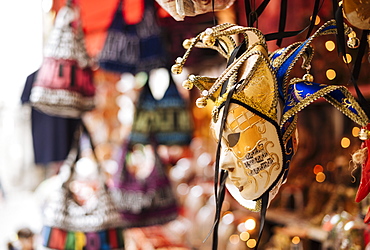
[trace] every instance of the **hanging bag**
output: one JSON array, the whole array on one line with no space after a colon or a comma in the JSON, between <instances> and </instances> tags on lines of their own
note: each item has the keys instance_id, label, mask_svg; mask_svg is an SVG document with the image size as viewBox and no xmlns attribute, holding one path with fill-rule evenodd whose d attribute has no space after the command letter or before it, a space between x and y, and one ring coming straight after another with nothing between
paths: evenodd
<instances>
[{"instance_id":1,"label":"hanging bag","mask_svg":"<svg viewBox=\"0 0 370 250\"><path fill-rule=\"evenodd\" d=\"M91 60L87 53L84 43L84 36L81 24L79 20L77 8L69 1L66 6L62 7L58 12L54 26L44 50L44 59L32 88L30 98L30 102L32 106L40 111L52 116L57 116L73 118L80 118L83 112L91 110L95 107L94 103L95 87L93 83L93 73L91 67Z\"/></svg>"},{"instance_id":2,"label":"hanging bag","mask_svg":"<svg viewBox=\"0 0 370 250\"><path fill-rule=\"evenodd\" d=\"M80 145L83 137L78 133L78 137L73 146L67 159L64 163L62 170L59 175L61 182L61 186L52 193L48 197L43 208L43 217L42 242L43 246L48 248L62 250L66 249L70 250L95 249L124 249L123 230L122 231L120 216L111 197L102 172L101 167L97 164L97 176L94 180L95 186L91 184L96 191L87 196L77 192L72 192L73 183L77 178L76 166L81 158ZM84 126L84 131L91 143L91 138ZM92 153L95 148L91 145ZM94 158L96 159L95 153L93 153Z\"/></svg>"},{"instance_id":3,"label":"hanging bag","mask_svg":"<svg viewBox=\"0 0 370 250\"><path fill-rule=\"evenodd\" d=\"M191 141L192 137L193 127L192 119L189 108L186 102L182 96L181 96L173 79L171 73L169 73L170 80L169 85L163 97L159 100L158 100L156 105L155 110L154 126L151 132L155 137L158 144L163 145L189 145ZM157 85L162 84L160 82L156 83Z\"/></svg>"},{"instance_id":4,"label":"hanging bag","mask_svg":"<svg viewBox=\"0 0 370 250\"><path fill-rule=\"evenodd\" d=\"M171 183L164 170L164 165L156 151L156 147L148 145L135 144L133 147L129 147L129 143L125 143L123 147L122 157L120 162L121 170L116 178L114 186L112 189L113 196L124 222L124 227L141 227L164 224L175 219L178 214L177 200L172 190ZM138 167L142 168L146 164L153 164L150 174L143 178L138 178L138 174L135 174L133 170L129 171L129 165L135 165L137 159L140 165L135 167L138 172ZM136 154L136 161L134 158Z\"/></svg>"},{"instance_id":5,"label":"hanging bag","mask_svg":"<svg viewBox=\"0 0 370 250\"><path fill-rule=\"evenodd\" d=\"M185 17L195 16L211 12L223 10L228 8L234 4L235 0L214 0L210 1L198 0L156 0L157 3L165 10L177 21L183 21Z\"/></svg>"},{"instance_id":6,"label":"hanging bag","mask_svg":"<svg viewBox=\"0 0 370 250\"><path fill-rule=\"evenodd\" d=\"M111 24L108 30L108 34L98 60L100 68L108 71L120 73L130 73L135 74L142 71L148 72L152 69L163 67L166 58L161 38L161 30L157 23L154 2L148 0L144 0L145 7L142 19L138 24L127 24L123 15L123 0L121 0L116 10Z\"/></svg>"},{"instance_id":7,"label":"hanging bag","mask_svg":"<svg viewBox=\"0 0 370 250\"><path fill-rule=\"evenodd\" d=\"M169 85L163 96L160 100L155 99L151 91L149 84L150 73L147 81L141 90L136 104L136 108L133 122L131 132L129 136L129 140L131 144L139 143L144 144L150 144L149 136L153 136L156 142L160 145L165 145L169 146L174 145L188 145L192 138L193 127L192 118L186 102L179 92L170 72L169 72ZM154 82L154 85L159 85L164 83L160 81L158 82Z\"/></svg>"},{"instance_id":8,"label":"hanging bag","mask_svg":"<svg viewBox=\"0 0 370 250\"><path fill-rule=\"evenodd\" d=\"M151 90L150 91L148 80L140 91L139 97L135 105L136 108L132 125L131 131L129 137L129 141L131 145L138 143L143 144L150 144L150 139L149 141L151 131L153 131L154 125L157 101L153 96Z\"/></svg>"}]
</instances>

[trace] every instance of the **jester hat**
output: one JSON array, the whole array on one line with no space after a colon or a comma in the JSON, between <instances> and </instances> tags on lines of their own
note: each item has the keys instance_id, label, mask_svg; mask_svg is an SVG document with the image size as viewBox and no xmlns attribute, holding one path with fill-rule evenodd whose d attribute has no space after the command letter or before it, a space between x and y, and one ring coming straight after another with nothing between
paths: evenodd
<instances>
[{"instance_id":1,"label":"jester hat","mask_svg":"<svg viewBox=\"0 0 370 250\"><path fill-rule=\"evenodd\" d=\"M227 68L216 78L190 75L183 85L188 90L195 85L201 92L201 97L196 100L197 107L205 107L210 100L214 106L212 112L211 130L218 143L216 155L215 186L216 205L220 209L226 185L229 192L240 204L253 211L261 211L262 218L271 201L287 178L290 162L296 149L296 134L297 114L314 101L322 97L359 125L364 126L368 123L368 118L355 99L344 86L319 84L314 82L309 72L313 53L311 42L318 36L336 33L335 21L331 20L318 29L312 36L302 42L298 42L269 54L264 36L258 29L230 24L223 24L207 29L196 37L185 42L186 52L183 58L178 58L172 68L172 72L179 74L190 52L194 46L211 48L216 50L227 59ZM301 78L290 79L292 70L299 58L303 58L302 68L308 72ZM231 35L242 34L245 40L237 46ZM345 34L353 34L351 28L345 25ZM215 219L217 223L219 214L219 209ZM216 191L219 183L220 190Z\"/></svg>"}]
</instances>

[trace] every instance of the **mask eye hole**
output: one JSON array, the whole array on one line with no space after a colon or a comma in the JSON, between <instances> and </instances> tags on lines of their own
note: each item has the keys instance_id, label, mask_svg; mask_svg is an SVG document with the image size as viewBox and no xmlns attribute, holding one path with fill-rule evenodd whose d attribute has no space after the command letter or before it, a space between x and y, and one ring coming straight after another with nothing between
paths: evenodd
<instances>
[{"instance_id":1,"label":"mask eye hole","mask_svg":"<svg viewBox=\"0 0 370 250\"><path fill-rule=\"evenodd\" d=\"M229 147L234 147L238 142L240 137L240 133L232 133L234 134L229 134L227 138L228 139Z\"/></svg>"}]
</instances>

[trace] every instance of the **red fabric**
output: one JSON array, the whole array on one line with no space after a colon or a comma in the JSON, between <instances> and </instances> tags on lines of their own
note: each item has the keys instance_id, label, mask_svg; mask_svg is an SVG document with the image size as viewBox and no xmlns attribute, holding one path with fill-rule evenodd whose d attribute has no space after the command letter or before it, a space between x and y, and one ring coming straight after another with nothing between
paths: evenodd
<instances>
[{"instance_id":1,"label":"red fabric","mask_svg":"<svg viewBox=\"0 0 370 250\"><path fill-rule=\"evenodd\" d=\"M364 219L364 222L368 224L370 221L370 207L369 207L366 215Z\"/></svg>"},{"instance_id":2,"label":"red fabric","mask_svg":"<svg viewBox=\"0 0 370 250\"><path fill-rule=\"evenodd\" d=\"M48 247L56 249L64 249L65 243L67 236L67 232L66 232L63 230L56 228L52 228L51 234Z\"/></svg>"},{"instance_id":3,"label":"red fabric","mask_svg":"<svg viewBox=\"0 0 370 250\"><path fill-rule=\"evenodd\" d=\"M118 249L119 247L117 234L116 229L109 229L108 233L110 245L111 249Z\"/></svg>"},{"instance_id":4,"label":"red fabric","mask_svg":"<svg viewBox=\"0 0 370 250\"><path fill-rule=\"evenodd\" d=\"M118 5L120 0L107 0L103 1L97 0L79 0L74 2L79 6L82 21L84 29L87 33L97 31L101 31L107 29L113 17L115 11ZM133 24L138 23L141 19L143 14L144 6L144 0L123 0L123 9L125 20L128 24ZM53 6L53 10L58 11L61 7L65 5L66 0L55 0Z\"/></svg>"},{"instance_id":5,"label":"red fabric","mask_svg":"<svg viewBox=\"0 0 370 250\"><path fill-rule=\"evenodd\" d=\"M365 140L360 148L367 148L368 154L368 155L365 162L362 166L362 170L360 183L358 189L355 199L356 202L360 202L362 200L369 194L370 190L370 162L369 157L370 143L370 139ZM365 129L370 130L370 124L368 124L365 128Z\"/></svg>"},{"instance_id":6,"label":"red fabric","mask_svg":"<svg viewBox=\"0 0 370 250\"><path fill-rule=\"evenodd\" d=\"M83 69L78 66L76 61L60 59L48 58L44 58L44 61L40 69L36 80L33 86L39 86L52 89L64 89L80 93L84 96L95 96L95 87L93 83L93 79L92 70L89 68ZM72 80L72 66L75 70L75 74Z\"/></svg>"},{"instance_id":7,"label":"red fabric","mask_svg":"<svg viewBox=\"0 0 370 250\"><path fill-rule=\"evenodd\" d=\"M142 18L144 10L144 0L123 0L123 15L127 24L134 24L140 22Z\"/></svg>"},{"instance_id":8,"label":"red fabric","mask_svg":"<svg viewBox=\"0 0 370 250\"><path fill-rule=\"evenodd\" d=\"M98 0L77 0L75 1L78 7L79 6L82 24L85 35L86 48L90 56L94 57L99 53L103 46L106 36L107 30L113 18L116 9L119 3L119 0L106 0L102 1ZM144 4L144 0L123 0L125 23L132 24L139 22L143 16ZM61 7L65 5L66 0L54 0L53 10L58 11Z\"/></svg>"}]
</instances>

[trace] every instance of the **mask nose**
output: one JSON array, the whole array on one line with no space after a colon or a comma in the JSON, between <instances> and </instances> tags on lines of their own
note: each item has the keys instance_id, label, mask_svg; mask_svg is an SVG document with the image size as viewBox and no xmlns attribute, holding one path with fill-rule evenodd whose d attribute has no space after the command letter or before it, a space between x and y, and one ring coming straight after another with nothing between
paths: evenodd
<instances>
[{"instance_id":1,"label":"mask nose","mask_svg":"<svg viewBox=\"0 0 370 250\"><path fill-rule=\"evenodd\" d=\"M223 149L220 156L220 168L221 168L230 172L233 172L236 166L233 158L231 150L228 148L224 149Z\"/></svg>"}]
</instances>

